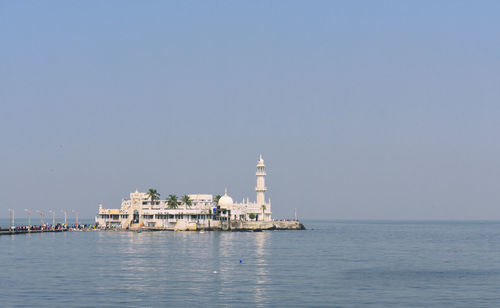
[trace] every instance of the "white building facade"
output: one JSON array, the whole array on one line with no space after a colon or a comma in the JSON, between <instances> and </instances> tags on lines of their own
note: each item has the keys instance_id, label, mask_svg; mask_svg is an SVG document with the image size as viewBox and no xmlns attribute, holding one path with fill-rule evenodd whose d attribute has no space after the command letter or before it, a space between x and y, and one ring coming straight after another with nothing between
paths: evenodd
<instances>
[{"instance_id":1,"label":"white building facade","mask_svg":"<svg viewBox=\"0 0 500 308\"><path fill-rule=\"evenodd\" d=\"M271 200L265 201L265 193L267 189L265 185L265 165L261 154L257 164L256 202L250 202L248 198L240 203L234 203L232 198L226 192L216 203L212 194L188 194L191 201L190 206L182 202L175 208L169 207L168 200L158 200L152 201L148 193L136 191L130 194L130 198L123 199L119 209L106 209L99 205L99 211L94 221L102 228L112 228L131 229L144 227L161 228L174 228L180 224L193 224L205 227L220 221L272 221Z\"/></svg>"}]
</instances>

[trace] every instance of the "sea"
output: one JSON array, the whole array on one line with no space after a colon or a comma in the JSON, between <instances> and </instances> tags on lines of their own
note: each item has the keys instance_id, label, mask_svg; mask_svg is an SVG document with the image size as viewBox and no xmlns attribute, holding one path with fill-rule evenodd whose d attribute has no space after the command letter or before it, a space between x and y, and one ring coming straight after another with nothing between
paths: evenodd
<instances>
[{"instance_id":1,"label":"sea","mask_svg":"<svg viewBox=\"0 0 500 308\"><path fill-rule=\"evenodd\" d=\"M225 232L166 232L87 231L0 236L0 307L355 307L500 307L500 222L415 221L303 221L307 229L303 231Z\"/></svg>"}]
</instances>

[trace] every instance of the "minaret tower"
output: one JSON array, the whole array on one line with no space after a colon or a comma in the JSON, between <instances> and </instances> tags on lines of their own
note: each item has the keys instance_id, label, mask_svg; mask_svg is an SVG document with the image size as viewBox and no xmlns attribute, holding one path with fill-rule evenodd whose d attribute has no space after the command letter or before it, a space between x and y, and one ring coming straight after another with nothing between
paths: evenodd
<instances>
[{"instance_id":1,"label":"minaret tower","mask_svg":"<svg viewBox=\"0 0 500 308\"><path fill-rule=\"evenodd\" d=\"M265 193L267 189L265 186L265 177L266 175L264 162L262 156L261 154L258 162L257 165L257 170L256 174L257 178L257 184L255 188L257 195L256 203L260 206L265 204Z\"/></svg>"}]
</instances>

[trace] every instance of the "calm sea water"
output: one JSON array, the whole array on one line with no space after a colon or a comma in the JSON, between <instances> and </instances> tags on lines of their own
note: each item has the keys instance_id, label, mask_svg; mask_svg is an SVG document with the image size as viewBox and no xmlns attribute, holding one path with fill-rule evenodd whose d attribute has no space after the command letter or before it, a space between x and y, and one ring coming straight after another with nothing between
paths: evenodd
<instances>
[{"instance_id":1,"label":"calm sea water","mask_svg":"<svg viewBox=\"0 0 500 308\"><path fill-rule=\"evenodd\" d=\"M5 307L151 307L155 306L228 307L441 307L497 307L500 303L500 223L486 222L405 222L305 221L307 231L272 231L256 233L204 232L75 232L6 236L0 236L0 306Z\"/></svg>"}]
</instances>

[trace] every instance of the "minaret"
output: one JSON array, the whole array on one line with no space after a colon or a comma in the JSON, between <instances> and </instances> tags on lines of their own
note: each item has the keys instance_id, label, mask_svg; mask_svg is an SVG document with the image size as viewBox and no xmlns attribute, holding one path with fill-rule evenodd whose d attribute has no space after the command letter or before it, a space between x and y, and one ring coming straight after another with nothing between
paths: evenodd
<instances>
[{"instance_id":1,"label":"minaret","mask_svg":"<svg viewBox=\"0 0 500 308\"><path fill-rule=\"evenodd\" d=\"M265 204L265 193L267 189L265 186L265 177L266 175L264 162L262 158L261 154L258 162L257 165L257 170L256 174L257 178L257 184L255 188L257 195L256 203L260 206Z\"/></svg>"}]
</instances>

